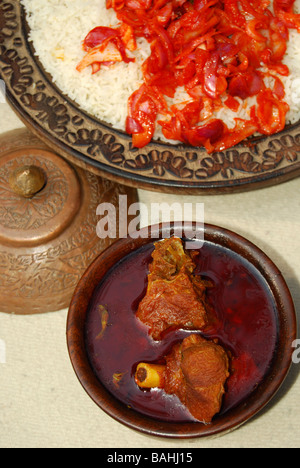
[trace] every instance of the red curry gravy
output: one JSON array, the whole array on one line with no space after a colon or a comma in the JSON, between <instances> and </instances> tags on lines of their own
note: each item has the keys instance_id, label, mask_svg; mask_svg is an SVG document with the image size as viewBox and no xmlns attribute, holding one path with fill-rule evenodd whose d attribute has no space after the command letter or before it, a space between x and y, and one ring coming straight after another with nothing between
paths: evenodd
<instances>
[{"instance_id":1,"label":"red curry gravy","mask_svg":"<svg viewBox=\"0 0 300 468\"><path fill-rule=\"evenodd\" d=\"M148 269L153 249L152 243L127 256L108 273L95 292L87 318L86 327L86 345L90 361L95 373L104 386L117 398L128 406L141 413L163 421L185 422L194 420L176 396L168 395L161 389L142 390L135 384L134 376L138 362L147 362L160 363L174 345L196 331L169 330L165 333L161 342L153 341L148 335L148 330L135 316L139 303L146 293ZM255 389L269 369L277 342L277 318L274 300L266 282L260 273L248 262L233 252L221 246L206 242L200 250L200 254L197 259L195 273L211 281L212 285L207 292L207 299L217 315L217 324L202 336L215 339L231 354L231 375L227 381L221 413L224 413L241 402Z\"/></svg>"}]
</instances>

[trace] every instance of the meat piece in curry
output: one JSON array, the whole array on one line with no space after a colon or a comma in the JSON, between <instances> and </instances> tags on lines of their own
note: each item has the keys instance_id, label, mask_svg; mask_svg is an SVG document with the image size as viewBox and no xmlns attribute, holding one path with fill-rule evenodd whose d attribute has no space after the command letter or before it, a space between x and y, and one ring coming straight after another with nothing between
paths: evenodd
<instances>
[{"instance_id":1,"label":"meat piece in curry","mask_svg":"<svg viewBox=\"0 0 300 468\"><path fill-rule=\"evenodd\" d=\"M165 365L160 365L141 363L138 365L135 376L135 380L138 386L142 388L151 388L156 387L164 389L166 393L176 395L189 411L194 418L204 423L210 423L215 415L220 412L223 396L225 392L225 385L226 381L229 376L229 359L227 354L223 347L213 341L209 341L197 334L192 334L181 342L175 345L169 355L165 356Z\"/></svg>"},{"instance_id":2,"label":"meat piece in curry","mask_svg":"<svg viewBox=\"0 0 300 468\"><path fill-rule=\"evenodd\" d=\"M150 265L150 269L148 277L148 285L146 295L140 303L137 313L137 318L142 322L149 327L149 333L155 341L162 339L162 333L170 328L180 328L201 330L208 324L209 318L209 314L205 302L208 283L202 280L201 277L193 274L195 267L192 256L189 252L185 252L181 239L174 237L156 243L154 251L152 255L153 260Z\"/></svg>"}]
</instances>

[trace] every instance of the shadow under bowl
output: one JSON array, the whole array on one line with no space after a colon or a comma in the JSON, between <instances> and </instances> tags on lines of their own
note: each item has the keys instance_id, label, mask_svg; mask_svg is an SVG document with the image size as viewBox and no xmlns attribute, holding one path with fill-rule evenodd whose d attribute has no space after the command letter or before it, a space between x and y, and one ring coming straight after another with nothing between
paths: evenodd
<instances>
[{"instance_id":1,"label":"shadow under bowl","mask_svg":"<svg viewBox=\"0 0 300 468\"><path fill-rule=\"evenodd\" d=\"M140 231L140 237L135 239L129 236L114 243L96 258L84 274L77 287L70 305L67 323L67 342L70 358L75 372L81 384L87 393L98 406L112 418L130 428L152 436L183 439L202 437L210 437L229 432L243 424L259 412L274 396L286 377L292 362L293 349L292 344L296 337L296 321L294 304L289 290L281 273L271 260L256 246L236 233L213 225L199 225L195 223L166 223L160 225L147 227ZM256 389L242 402L228 411L215 416L211 424L207 425L193 422L171 422L161 421L142 414L128 407L112 395L104 386L96 375L91 365L87 351L85 333L86 319L94 292L111 268L128 255L140 248L161 239L168 238L179 231L183 232L181 238L190 239L192 233L198 238L230 250L251 264L261 275L267 284L275 305L277 317L277 330L278 338L277 345L270 368Z\"/></svg>"}]
</instances>

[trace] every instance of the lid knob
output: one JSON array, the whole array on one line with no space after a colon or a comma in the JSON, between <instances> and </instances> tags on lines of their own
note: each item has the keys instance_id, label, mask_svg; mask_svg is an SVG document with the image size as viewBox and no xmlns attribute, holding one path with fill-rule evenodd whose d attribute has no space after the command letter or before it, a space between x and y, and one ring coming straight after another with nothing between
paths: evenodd
<instances>
[{"instance_id":1,"label":"lid knob","mask_svg":"<svg viewBox=\"0 0 300 468\"><path fill-rule=\"evenodd\" d=\"M46 183L46 178L45 174L42 169L36 166L33 165L29 166L23 166L14 170L11 174L9 178L9 184L12 190L17 194L25 198L31 198L43 189Z\"/></svg>"}]
</instances>

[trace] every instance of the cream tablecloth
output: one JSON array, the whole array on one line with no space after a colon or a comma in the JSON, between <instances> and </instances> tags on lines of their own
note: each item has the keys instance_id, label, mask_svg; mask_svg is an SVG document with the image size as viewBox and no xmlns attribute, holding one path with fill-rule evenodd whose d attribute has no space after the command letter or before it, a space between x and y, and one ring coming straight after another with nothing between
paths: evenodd
<instances>
[{"instance_id":1,"label":"cream tablecloth","mask_svg":"<svg viewBox=\"0 0 300 468\"><path fill-rule=\"evenodd\" d=\"M229 434L212 439L199 439L188 441L172 440L145 436L119 424L98 409L81 387L72 369L67 351L65 334L67 310L35 316L19 316L0 314L0 343L5 346L6 353L5 364L2 351L0 362L0 448L6 448L40 448L49 447L82 448L152 448L169 450L177 448L209 448L300 447L300 364L293 366L284 384L270 404L257 416L240 428ZM300 314L300 178L269 188L239 194L214 196L181 196L139 191L140 201L148 206L152 202L205 203L205 222L229 228L246 237L265 251L281 270L289 286L295 302L296 309ZM24 126L7 104L0 104L0 133Z\"/></svg>"}]
</instances>

